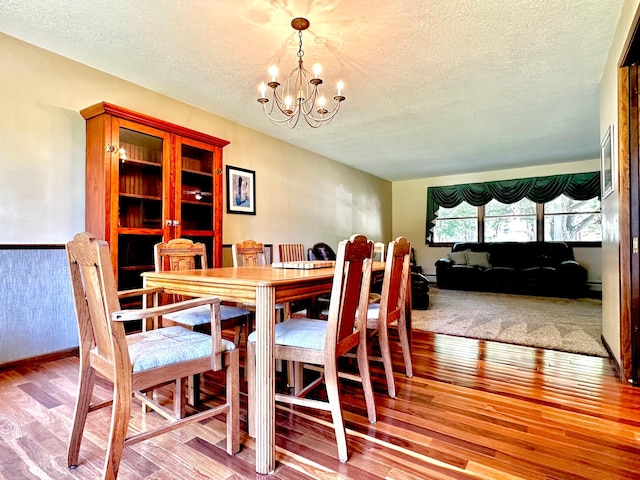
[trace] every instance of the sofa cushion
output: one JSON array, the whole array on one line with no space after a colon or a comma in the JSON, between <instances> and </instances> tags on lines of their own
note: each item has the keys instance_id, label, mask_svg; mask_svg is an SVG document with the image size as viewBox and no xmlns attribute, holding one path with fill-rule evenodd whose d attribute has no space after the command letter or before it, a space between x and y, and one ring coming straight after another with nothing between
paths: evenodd
<instances>
[{"instance_id":1,"label":"sofa cushion","mask_svg":"<svg viewBox=\"0 0 640 480\"><path fill-rule=\"evenodd\" d=\"M534 267L521 270L521 280L523 284L531 293L539 293L545 290L555 290L557 287L559 279L556 269L553 267Z\"/></svg>"},{"instance_id":2,"label":"sofa cushion","mask_svg":"<svg viewBox=\"0 0 640 480\"><path fill-rule=\"evenodd\" d=\"M511 290L517 283L519 278L518 271L513 268L498 266L493 266L485 270L483 277L484 287L488 289L497 288L504 290Z\"/></svg>"},{"instance_id":3,"label":"sofa cushion","mask_svg":"<svg viewBox=\"0 0 640 480\"><path fill-rule=\"evenodd\" d=\"M455 264L460 265L467 265L468 263L467 256L467 252L466 251L463 251L459 252L451 252L447 255L449 259L451 259Z\"/></svg>"},{"instance_id":4,"label":"sofa cushion","mask_svg":"<svg viewBox=\"0 0 640 480\"><path fill-rule=\"evenodd\" d=\"M451 271L467 271L471 272L479 269L475 266L471 265L467 265L453 264L451 267Z\"/></svg>"},{"instance_id":5,"label":"sofa cushion","mask_svg":"<svg viewBox=\"0 0 640 480\"><path fill-rule=\"evenodd\" d=\"M505 243L488 244L489 248L491 263L492 266L510 267L515 269L519 269L526 265L529 262L525 244L504 242Z\"/></svg>"},{"instance_id":6,"label":"sofa cushion","mask_svg":"<svg viewBox=\"0 0 640 480\"><path fill-rule=\"evenodd\" d=\"M477 266L485 268L489 268L491 266L489 260L489 256L488 252L475 252L470 251L466 252L467 256L467 261L468 265Z\"/></svg>"}]
</instances>

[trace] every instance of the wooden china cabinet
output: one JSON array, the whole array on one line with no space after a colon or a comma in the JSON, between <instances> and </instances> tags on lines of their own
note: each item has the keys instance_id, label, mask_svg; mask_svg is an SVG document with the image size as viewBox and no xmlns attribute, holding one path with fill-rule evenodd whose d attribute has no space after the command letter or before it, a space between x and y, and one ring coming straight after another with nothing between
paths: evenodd
<instances>
[{"instance_id":1,"label":"wooden china cabinet","mask_svg":"<svg viewBox=\"0 0 640 480\"><path fill-rule=\"evenodd\" d=\"M86 121L86 230L98 238L106 240L109 244L119 290L136 288L142 285L141 272L153 269L153 247L157 242L183 237L204 243L208 251L209 266L222 266L222 149L230 142L104 102L84 109L80 112Z\"/></svg>"}]
</instances>

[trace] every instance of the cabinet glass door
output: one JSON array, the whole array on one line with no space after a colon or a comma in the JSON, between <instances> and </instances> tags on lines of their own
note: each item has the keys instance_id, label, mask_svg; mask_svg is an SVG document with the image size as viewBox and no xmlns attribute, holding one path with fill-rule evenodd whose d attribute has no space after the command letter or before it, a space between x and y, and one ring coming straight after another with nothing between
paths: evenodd
<instances>
[{"instance_id":1,"label":"cabinet glass door","mask_svg":"<svg viewBox=\"0 0 640 480\"><path fill-rule=\"evenodd\" d=\"M158 136L121 125L119 131L118 169L119 173L118 204L118 286L120 290L142 287L141 272L154 269L153 252L154 244L163 241L163 218L165 209L163 187L165 166L164 155L166 139L161 132Z\"/></svg>"},{"instance_id":2,"label":"cabinet glass door","mask_svg":"<svg viewBox=\"0 0 640 480\"><path fill-rule=\"evenodd\" d=\"M179 198L180 225L181 236L206 245L207 252L208 268L214 265L214 241L215 227L214 223L216 195L214 148L208 145L186 139L182 139L179 144L180 182L176 193Z\"/></svg>"}]
</instances>

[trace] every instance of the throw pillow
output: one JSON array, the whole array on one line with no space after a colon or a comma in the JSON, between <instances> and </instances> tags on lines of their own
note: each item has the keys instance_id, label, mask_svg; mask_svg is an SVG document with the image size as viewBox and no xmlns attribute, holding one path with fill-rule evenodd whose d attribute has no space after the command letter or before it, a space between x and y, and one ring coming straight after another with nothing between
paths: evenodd
<instances>
[{"instance_id":1,"label":"throw pillow","mask_svg":"<svg viewBox=\"0 0 640 480\"><path fill-rule=\"evenodd\" d=\"M469 265L477 266L485 268L489 268L491 266L489 262L489 256L488 252L477 252L467 251L467 261Z\"/></svg>"},{"instance_id":2,"label":"throw pillow","mask_svg":"<svg viewBox=\"0 0 640 480\"><path fill-rule=\"evenodd\" d=\"M455 264L462 265L466 265L467 263L466 251L463 251L459 252L451 252L448 254L448 258L452 260Z\"/></svg>"}]
</instances>

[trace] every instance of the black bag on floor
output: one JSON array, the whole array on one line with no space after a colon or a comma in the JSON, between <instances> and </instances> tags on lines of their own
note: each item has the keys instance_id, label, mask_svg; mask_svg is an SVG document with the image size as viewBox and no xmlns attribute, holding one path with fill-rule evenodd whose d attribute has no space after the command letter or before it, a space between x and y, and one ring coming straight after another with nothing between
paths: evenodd
<instances>
[{"instance_id":1,"label":"black bag on floor","mask_svg":"<svg viewBox=\"0 0 640 480\"><path fill-rule=\"evenodd\" d=\"M429 306L429 282L427 278L424 274L416 272L411 272L412 302L412 309L421 310L426 310Z\"/></svg>"}]
</instances>

